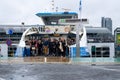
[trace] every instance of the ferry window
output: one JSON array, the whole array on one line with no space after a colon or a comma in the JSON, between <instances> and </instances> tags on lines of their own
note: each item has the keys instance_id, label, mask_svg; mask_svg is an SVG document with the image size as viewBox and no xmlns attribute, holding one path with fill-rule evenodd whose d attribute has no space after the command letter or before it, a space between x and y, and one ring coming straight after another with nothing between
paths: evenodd
<instances>
[{"instance_id":1,"label":"ferry window","mask_svg":"<svg viewBox=\"0 0 120 80\"><path fill-rule=\"evenodd\" d=\"M55 25L56 24L58 23L56 22L51 22L51 24Z\"/></svg>"},{"instance_id":2,"label":"ferry window","mask_svg":"<svg viewBox=\"0 0 120 80\"><path fill-rule=\"evenodd\" d=\"M109 50L109 47L103 47L103 50Z\"/></svg>"},{"instance_id":3,"label":"ferry window","mask_svg":"<svg viewBox=\"0 0 120 80\"><path fill-rule=\"evenodd\" d=\"M102 48L98 47L97 46L96 51L101 51L101 49Z\"/></svg>"},{"instance_id":4,"label":"ferry window","mask_svg":"<svg viewBox=\"0 0 120 80\"><path fill-rule=\"evenodd\" d=\"M98 47L92 46L91 48L91 52L93 57L109 57L110 55L110 51L109 47Z\"/></svg>"}]
</instances>

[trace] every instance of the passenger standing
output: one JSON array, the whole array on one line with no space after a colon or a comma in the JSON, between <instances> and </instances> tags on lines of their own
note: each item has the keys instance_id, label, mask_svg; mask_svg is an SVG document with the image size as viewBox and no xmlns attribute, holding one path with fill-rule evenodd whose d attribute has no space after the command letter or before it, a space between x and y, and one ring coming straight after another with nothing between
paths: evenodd
<instances>
[{"instance_id":1,"label":"passenger standing","mask_svg":"<svg viewBox=\"0 0 120 80\"><path fill-rule=\"evenodd\" d=\"M45 38L45 41L43 43L43 51L45 56L47 56L49 53L49 43L48 38Z\"/></svg>"},{"instance_id":2,"label":"passenger standing","mask_svg":"<svg viewBox=\"0 0 120 80\"><path fill-rule=\"evenodd\" d=\"M49 43L49 55L51 56L55 56L55 45L56 47L54 39L51 39Z\"/></svg>"},{"instance_id":3,"label":"passenger standing","mask_svg":"<svg viewBox=\"0 0 120 80\"><path fill-rule=\"evenodd\" d=\"M61 52L59 47L60 45L58 40L56 40L55 43L56 46L55 53L56 56L60 56Z\"/></svg>"},{"instance_id":4,"label":"passenger standing","mask_svg":"<svg viewBox=\"0 0 120 80\"><path fill-rule=\"evenodd\" d=\"M30 42L30 56L32 56L32 40L28 41Z\"/></svg>"},{"instance_id":5,"label":"passenger standing","mask_svg":"<svg viewBox=\"0 0 120 80\"><path fill-rule=\"evenodd\" d=\"M50 39L49 46L49 56L52 56L53 52L53 39Z\"/></svg>"},{"instance_id":6,"label":"passenger standing","mask_svg":"<svg viewBox=\"0 0 120 80\"><path fill-rule=\"evenodd\" d=\"M54 38L53 41L53 56L56 56L56 43Z\"/></svg>"},{"instance_id":7,"label":"passenger standing","mask_svg":"<svg viewBox=\"0 0 120 80\"><path fill-rule=\"evenodd\" d=\"M41 40L39 40L38 43L38 54L39 56L43 56L43 51L42 53L43 48L42 50L43 45Z\"/></svg>"},{"instance_id":8,"label":"passenger standing","mask_svg":"<svg viewBox=\"0 0 120 80\"><path fill-rule=\"evenodd\" d=\"M66 45L66 55L64 56L69 57L69 45Z\"/></svg>"},{"instance_id":9,"label":"passenger standing","mask_svg":"<svg viewBox=\"0 0 120 80\"><path fill-rule=\"evenodd\" d=\"M24 53L23 56L25 57L30 56L30 45L29 41L25 41L25 45L26 45L24 49Z\"/></svg>"},{"instance_id":10,"label":"passenger standing","mask_svg":"<svg viewBox=\"0 0 120 80\"><path fill-rule=\"evenodd\" d=\"M60 56L63 57L63 52L64 52L63 48L63 44L61 38L59 38L59 46L60 52Z\"/></svg>"},{"instance_id":11,"label":"passenger standing","mask_svg":"<svg viewBox=\"0 0 120 80\"><path fill-rule=\"evenodd\" d=\"M62 45L63 49L62 56L65 57L66 53L66 42L64 38L62 40Z\"/></svg>"},{"instance_id":12,"label":"passenger standing","mask_svg":"<svg viewBox=\"0 0 120 80\"><path fill-rule=\"evenodd\" d=\"M32 56L34 56L36 51L35 46L35 40L32 40L31 47L32 45Z\"/></svg>"},{"instance_id":13,"label":"passenger standing","mask_svg":"<svg viewBox=\"0 0 120 80\"><path fill-rule=\"evenodd\" d=\"M35 45L35 56L38 56L38 40L36 40Z\"/></svg>"}]
</instances>

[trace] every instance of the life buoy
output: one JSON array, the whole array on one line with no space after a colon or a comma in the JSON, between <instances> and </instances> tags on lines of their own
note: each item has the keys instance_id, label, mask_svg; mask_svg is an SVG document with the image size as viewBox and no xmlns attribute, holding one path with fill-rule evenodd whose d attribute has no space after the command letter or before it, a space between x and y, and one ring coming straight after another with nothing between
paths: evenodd
<instances>
[{"instance_id":1,"label":"life buoy","mask_svg":"<svg viewBox=\"0 0 120 80\"><path fill-rule=\"evenodd\" d=\"M70 30L70 28L69 27L65 27L64 30L65 32L69 32Z\"/></svg>"},{"instance_id":2,"label":"life buoy","mask_svg":"<svg viewBox=\"0 0 120 80\"><path fill-rule=\"evenodd\" d=\"M45 30L45 32L50 32L50 28L48 27L46 27Z\"/></svg>"}]
</instances>

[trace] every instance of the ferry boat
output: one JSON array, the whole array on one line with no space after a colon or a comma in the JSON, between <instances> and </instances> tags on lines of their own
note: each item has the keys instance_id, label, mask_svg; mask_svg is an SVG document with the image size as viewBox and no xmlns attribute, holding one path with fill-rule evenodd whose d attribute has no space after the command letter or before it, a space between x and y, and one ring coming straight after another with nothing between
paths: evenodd
<instances>
[{"instance_id":1,"label":"ferry boat","mask_svg":"<svg viewBox=\"0 0 120 80\"><path fill-rule=\"evenodd\" d=\"M1 57L14 57L19 56L23 57L24 49L25 45L26 47L25 41L31 39L38 39L46 37L50 38L54 38L58 40L58 39L62 37L67 41L68 38L73 38L73 40L75 41L76 34L76 25L72 24L68 24L67 25L65 21L64 23L65 19L78 19L78 14L74 12L53 12L49 13L37 13L36 15L42 19L45 24L46 25L24 25L26 24L19 25L0 25L0 32L1 36L0 41L0 53ZM105 52L105 55L107 57L114 57L114 44L113 37L111 37L109 30L105 28L86 27L82 27L80 32L80 36L82 32L82 36L80 42L80 57L86 57L90 56L97 57L101 57L101 53L102 53L104 57L104 55L102 52ZM69 47L69 57L75 57L76 55L76 47L75 42L74 42L72 43L74 44L70 44ZM93 52L92 49L94 46L96 49L97 50L98 48L102 50ZM59 21L61 21L65 24L59 24ZM104 35L105 37L102 36Z\"/></svg>"}]
</instances>

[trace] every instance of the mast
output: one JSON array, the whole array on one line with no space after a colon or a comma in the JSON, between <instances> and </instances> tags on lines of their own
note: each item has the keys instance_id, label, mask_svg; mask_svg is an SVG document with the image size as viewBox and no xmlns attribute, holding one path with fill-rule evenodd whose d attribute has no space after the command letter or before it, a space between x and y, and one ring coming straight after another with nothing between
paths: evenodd
<instances>
[{"instance_id":1,"label":"mast","mask_svg":"<svg viewBox=\"0 0 120 80\"><path fill-rule=\"evenodd\" d=\"M76 27L76 57L80 57L80 36L79 38L80 29L82 26L82 0L80 0L79 5L80 18L80 21Z\"/></svg>"}]
</instances>

